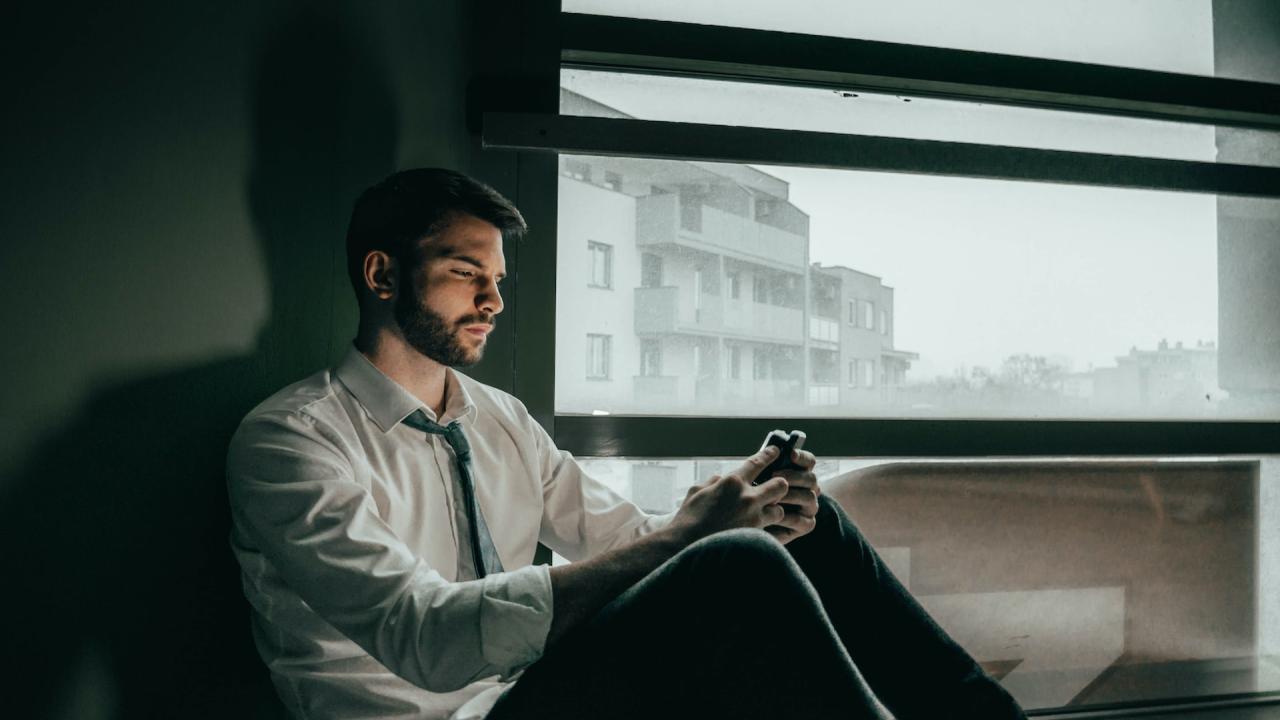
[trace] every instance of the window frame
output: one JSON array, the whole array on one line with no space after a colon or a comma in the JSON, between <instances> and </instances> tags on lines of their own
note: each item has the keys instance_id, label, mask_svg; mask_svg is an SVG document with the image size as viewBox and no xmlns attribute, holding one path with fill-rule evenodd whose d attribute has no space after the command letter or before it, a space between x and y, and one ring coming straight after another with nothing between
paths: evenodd
<instances>
[{"instance_id":1,"label":"window frame","mask_svg":"<svg viewBox=\"0 0 1280 720\"><path fill-rule=\"evenodd\" d=\"M511 164L492 179L515 200L532 228L523 243L504 243L512 267L510 327L519 329L510 345L509 387L561 447L583 457L737 457L754 450L761 435L777 427L803 427L823 455L877 457L1170 457L1280 454L1280 421L979 420L843 418L593 416L555 413L558 152L651 156L854 168L860 155L872 159L871 169L962 176L992 177L1275 197L1280 191L1276 169L1130 158L1101 159L1094 155L861 137L826 136L608 119L558 117L559 73L566 66L868 90L1280 130L1280 86L942 49L561 13L558 0L532 0L511 6L511 62L496 63L505 76L471 108L487 158L511 158ZM1091 709L1090 718L1125 714L1127 708L1255 705L1280 700L1280 692L1188 699L1175 698ZM1010 167L1032 168L1028 175L1014 175ZM751 144L770 152L744 153ZM581 130L589 137L565 138ZM1047 708L1029 714L1053 715Z\"/></svg>"},{"instance_id":2,"label":"window frame","mask_svg":"<svg viewBox=\"0 0 1280 720\"><path fill-rule=\"evenodd\" d=\"M1280 198L1280 168L841 134L558 115L559 71L568 67L864 90L1273 130L1280 129L1280 85L976 52L765 31L557 12L556 3L538 0L543 22L557 30L539 54L540 104L482 114L482 146L519 152L518 202L534 228L526 242L539 248L521 256L517 303L522 340L540 332L538 342L521 341L513 363L513 387L560 446L581 455L648 457L738 455L750 450L757 431L784 425L811 429L810 438L821 437L823 454L913 457L983 456L1171 456L1280 453L1280 422L1271 421L831 418L706 418L671 416L659 419L676 427L753 428L734 447L708 447L706 432L653 431L655 418L642 416L590 416L555 412L555 264L558 154L608 155L873 170ZM717 429L717 438L737 435Z\"/></svg>"},{"instance_id":3,"label":"window frame","mask_svg":"<svg viewBox=\"0 0 1280 720\"><path fill-rule=\"evenodd\" d=\"M587 286L590 288L611 290L614 288L613 281L613 264L614 249L612 245L589 239L587 242L590 265ZM603 284L596 282L595 272L596 268L596 253L601 253L603 260L603 270L604 280Z\"/></svg>"},{"instance_id":4,"label":"window frame","mask_svg":"<svg viewBox=\"0 0 1280 720\"><path fill-rule=\"evenodd\" d=\"M613 380L611 359L612 351L612 335L601 333L587 333L587 359L585 376L587 381L609 381ZM603 374L593 374L595 357L595 343L598 339L600 343L600 357Z\"/></svg>"}]
</instances>

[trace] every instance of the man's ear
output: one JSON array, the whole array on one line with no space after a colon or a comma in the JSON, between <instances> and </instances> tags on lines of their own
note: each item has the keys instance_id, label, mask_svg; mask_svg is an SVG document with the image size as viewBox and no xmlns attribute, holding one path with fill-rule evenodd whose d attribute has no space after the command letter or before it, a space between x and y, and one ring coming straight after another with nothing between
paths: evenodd
<instances>
[{"instance_id":1,"label":"man's ear","mask_svg":"<svg viewBox=\"0 0 1280 720\"><path fill-rule=\"evenodd\" d=\"M381 300L391 300L399 289L399 269L394 259L384 252L379 250L373 250L366 254L364 259L362 276L366 287L374 296Z\"/></svg>"}]
</instances>

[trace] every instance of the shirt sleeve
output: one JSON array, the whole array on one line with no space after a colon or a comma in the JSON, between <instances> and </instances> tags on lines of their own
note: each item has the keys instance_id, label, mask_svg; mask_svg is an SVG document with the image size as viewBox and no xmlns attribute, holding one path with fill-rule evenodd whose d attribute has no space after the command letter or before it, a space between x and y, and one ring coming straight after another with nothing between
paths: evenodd
<instances>
[{"instance_id":1,"label":"shirt sleeve","mask_svg":"<svg viewBox=\"0 0 1280 720\"><path fill-rule=\"evenodd\" d=\"M675 514L651 515L589 475L569 452L558 449L548 434L531 416L527 418L528 430L535 444L541 468L544 502L540 541L569 560L579 560L623 545L667 525Z\"/></svg>"},{"instance_id":2,"label":"shirt sleeve","mask_svg":"<svg viewBox=\"0 0 1280 720\"><path fill-rule=\"evenodd\" d=\"M267 559L286 584L319 615L397 675L431 692L453 691L483 677L513 675L542 655L552 616L552 594L548 567L531 566L466 582L448 582L406 546L382 520L368 490L357 482L339 436L305 415L279 413L247 419L233 438L228 457L228 485L235 531Z\"/></svg>"}]
</instances>

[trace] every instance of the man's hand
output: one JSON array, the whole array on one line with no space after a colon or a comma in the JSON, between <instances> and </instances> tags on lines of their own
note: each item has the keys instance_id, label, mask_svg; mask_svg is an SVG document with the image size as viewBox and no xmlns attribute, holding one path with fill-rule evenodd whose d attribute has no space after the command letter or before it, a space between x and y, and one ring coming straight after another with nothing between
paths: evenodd
<instances>
[{"instance_id":1,"label":"man's hand","mask_svg":"<svg viewBox=\"0 0 1280 720\"><path fill-rule=\"evenodd\" d=\"M737 469L725 476L714 476L705 483L691 487L669 528L677 533L686 544L720 531L739 528L767 528L787 521L785 511L779 504L790 492L784 473L762 482L758 485L751 485L764 468L777 457L778 449L770 445L751 456Z\"/></svg>"},{"instance_id":2,"label":"man's hand","mask_svg":"<svg viewBox=\"0 0 1280 720\"><path fill-rule=\"evenodd\" d=\"M816 457L810 452L803 450L792 451L791 463L800 467L781 471L775 474L775 478L782 478L787 482L788 490L779 503L786 512L781 521L764 528L781 542L785 544L812 531L816 522L815 518L818 511L818 497L821 492L813 469L816 464Z\"/></svg>"}]
</instances>

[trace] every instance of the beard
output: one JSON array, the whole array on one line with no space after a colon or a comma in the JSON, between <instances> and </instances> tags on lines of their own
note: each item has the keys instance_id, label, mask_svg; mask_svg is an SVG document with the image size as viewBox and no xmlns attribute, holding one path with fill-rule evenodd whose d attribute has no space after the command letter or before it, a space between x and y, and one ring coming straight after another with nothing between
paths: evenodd
<instances>
[{"instance_id":1,"label":"beard","mask_svg":"<svg viewBox=\"0 0 1280 720\"><path fill-rule=\"evenodd\" d=\"M396 299L394 310L395 320L407 342L417 351L442 365L450 367L467 367L478 363L483 355L483 343L474 350L469 350L458 340L462 326L474 324L494 324L492 316L483 314L469 315L451 323L438 313L422 304L417 289L410 284Z\"/></svg>"}]
</instances>

